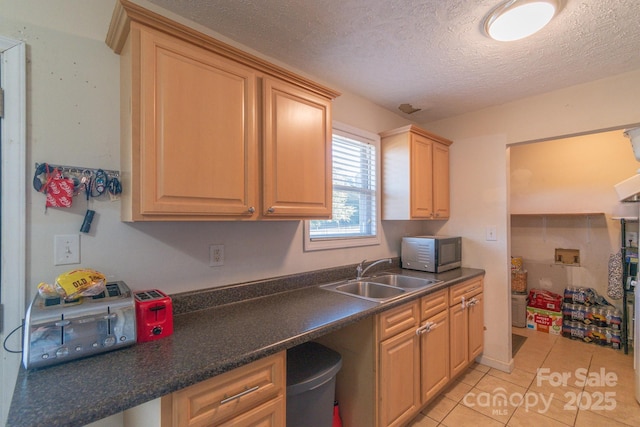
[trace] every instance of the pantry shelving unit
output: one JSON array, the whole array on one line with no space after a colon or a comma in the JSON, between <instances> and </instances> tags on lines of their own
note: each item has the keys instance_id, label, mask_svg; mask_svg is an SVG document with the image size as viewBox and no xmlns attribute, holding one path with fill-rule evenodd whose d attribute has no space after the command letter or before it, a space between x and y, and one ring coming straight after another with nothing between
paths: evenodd
<instances>
[{"instance_id":1,"label":"pantry shelving unit","mask_svg":"<svg viewBox=\"0 0 640 427\"><path fill-rule=\"evenodd\" d=\"M619 219L621 230L621 249L623 268L622 276L623 296L622 318L621 327L621 344L625 354L628 354L629 348L629 316L633 316L634 293L633 288L629 285L632 279L636 277L638 272L638 257L637 234L636 237L635 246L633 246L633 240L627 238L627 227L629 223L638 224L638 217L613 218ZM629 304L633 306L629 310Z\"/></svg>"}]
</instances>

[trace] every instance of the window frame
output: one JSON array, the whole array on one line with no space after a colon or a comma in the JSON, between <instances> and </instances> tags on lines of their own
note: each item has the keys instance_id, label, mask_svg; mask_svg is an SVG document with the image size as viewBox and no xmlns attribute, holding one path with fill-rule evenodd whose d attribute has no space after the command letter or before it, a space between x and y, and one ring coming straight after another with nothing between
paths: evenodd
<instances>
[{"instance_id":1,"label":"window frame","mask_svg":"<svg viewBox=\"0 0 640 427\"><path fill-rule=\"evenodd\" d=\"M310 220L304 220L304 252L311 251L380 245L381 241L381 166L380 162L381 158L381 147L379 135L336 121L332 121L332 139L335 134L375 146L375 156L376 164L375 168L376 178L375 203L376 223L376 234L372 236L361 237L357 236L317 238L312 240L310 234Z\"/></svg>"}]
</instances>

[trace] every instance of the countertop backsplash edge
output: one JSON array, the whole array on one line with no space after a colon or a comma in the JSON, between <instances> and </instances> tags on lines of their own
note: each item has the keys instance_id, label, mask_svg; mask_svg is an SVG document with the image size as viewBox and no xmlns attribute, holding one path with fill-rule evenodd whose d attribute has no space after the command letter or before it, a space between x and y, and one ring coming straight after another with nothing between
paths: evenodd
<instances>
[{"instance_id":1,"label":"countertop backsplash edge","mask_svg":"<svg viewBox=\"0 0 640 427\"><path fill-rule=\"evenodd\" d=\"M241 283L227 285L180 293L171 294L174 315L178 315L219 306L303 288L348 279L355 278L357 264L343 266L324 269ZM391 264L382 263L372 268L371 272L382 271L386 269L400 267L400 257L393 257Z\"/></svg>"}]
</instances>

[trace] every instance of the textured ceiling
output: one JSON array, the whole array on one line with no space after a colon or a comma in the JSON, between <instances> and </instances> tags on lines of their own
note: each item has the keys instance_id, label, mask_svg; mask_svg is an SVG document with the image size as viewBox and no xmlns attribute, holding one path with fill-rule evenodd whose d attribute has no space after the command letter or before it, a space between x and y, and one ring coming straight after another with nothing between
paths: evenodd
<instances>
[{"instance_id":1,"label":"textured ceiling","mask_svg":"<svg viewBox=\"0 0 640 427\"><path fill-rule=\"evenodd\" d=\"M508 43L494 41L486 37L482 30L483 19L501 0L148 0L152 3L200 24L241 44L323 80L337 89L357 94L416 122L423 123L626 72L640 68L640 0L565 0L563 8L549 26L528 39ZM398 110L398 105L408 103L423 110L407 116Z\"/></svg>"}]
</instances>

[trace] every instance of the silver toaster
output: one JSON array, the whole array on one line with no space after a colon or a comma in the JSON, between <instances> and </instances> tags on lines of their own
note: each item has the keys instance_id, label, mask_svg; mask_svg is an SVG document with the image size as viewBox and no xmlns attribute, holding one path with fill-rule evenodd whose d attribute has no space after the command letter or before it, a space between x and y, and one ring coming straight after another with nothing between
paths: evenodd
<instances>
[{"instance_id":1,"label":"silver toaster","mask_svg":"<svg viewBox=\"0 0 640 427\"><path fill-rule=\"evenodd\" d=\"M105 291L98 295L90 297L81 297L72 301L66 301L61 297L45 298L38 294L31 303L26 313L23 349L23 363L26 369L48 366L132 345L136 342L136 325L135 304L133 294L123 281L107 283Z\"/></svg>"}]
</instances>

